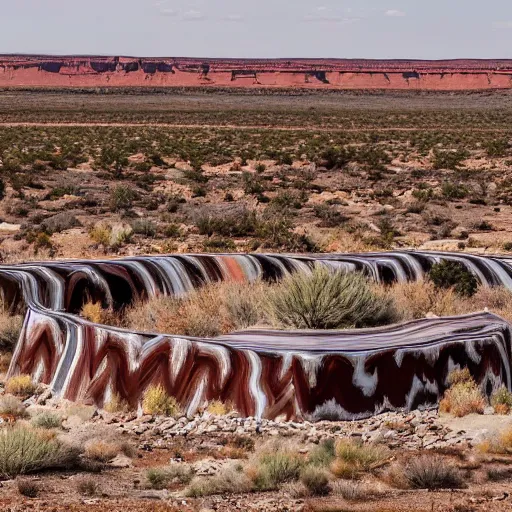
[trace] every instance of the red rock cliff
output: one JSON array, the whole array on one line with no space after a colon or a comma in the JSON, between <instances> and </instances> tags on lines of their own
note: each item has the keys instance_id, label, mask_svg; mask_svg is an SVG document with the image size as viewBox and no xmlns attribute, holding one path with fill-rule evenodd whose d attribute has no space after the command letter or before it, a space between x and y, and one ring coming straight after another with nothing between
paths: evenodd
<instances>
[{"instance_id":1,"label":"red rock cliff","mask_svg":"<svg viewBox=\"0 0 512 512\"><path fill-rule=\"evenodd\" d=\"M512 87L512 60L454 60L438 61L327 59L220 59L67 56L62 57L46 56L10 56L0 56L0 87L177 87L190 86L311 88L324 89L392 89L459 90L500 89Z\"/></svg>"}]
</instances>

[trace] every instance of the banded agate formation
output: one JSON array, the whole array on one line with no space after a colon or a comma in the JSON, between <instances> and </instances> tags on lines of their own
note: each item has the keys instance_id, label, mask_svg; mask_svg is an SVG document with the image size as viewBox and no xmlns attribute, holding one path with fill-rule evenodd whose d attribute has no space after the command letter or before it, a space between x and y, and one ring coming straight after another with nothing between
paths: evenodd
<instances>
[{"instance_id":1,"label":"banded agate formation","mask_svg":"<svg viewBox=\"0 0 512 512\"><path fill-rule=\"evenodd\" d=\"M503 286L512 289L512 259L498 256L487 257L446 253L404 252L302 256L258 254L148 256L113 260L45 262L0 267L0 285L4 299L13 309L24 302L27 312L8 375L31 374L35 380L49 384L55 396L102 405L115 393L136 408L149 384L162 384L170 395L175 396L187 414L191 415L211 400L230 401L243 416L297 419L353 419L367 417L386 410L409 410L437 403L447 386L447 376L453 368L467 367L487 395L503 384L511 389L511 329L507 322L498 316L486 312L456 317L425 319L381 328L337 331L290 331L250 330L212 339L201 339L167 334L134 332L89 322L77 315L87 296L115 308L158 294L184 295L205 283L226 280L246 281L279 279L291 272L307 272L316 263L351 271L362 271L378 282L421 280L432 264L443 259L458 260L475 274L483 286Z\"/></svg>"}]
</instances>

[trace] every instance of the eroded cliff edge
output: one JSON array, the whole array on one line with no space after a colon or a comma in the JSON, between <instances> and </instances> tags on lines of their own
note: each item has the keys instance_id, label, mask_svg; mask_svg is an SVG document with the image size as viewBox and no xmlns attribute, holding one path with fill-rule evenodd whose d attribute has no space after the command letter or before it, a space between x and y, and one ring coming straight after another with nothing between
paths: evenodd
<instances>
[{"instance_id":1,"label":"eroded cliff edge","mask_svg":"<svg viewBox=\"0 0 512 512\"><path fill-rule=\"evenodd\" d=\"M468 90L503 89L512 88L512 60L456 60L434 61L402 60L310 59L219 59L68 56L6 55L0 57L0 87L169 87L208 86L246 88L270 87L360 90L369 89Z\"/></svg>"}]
</instances>

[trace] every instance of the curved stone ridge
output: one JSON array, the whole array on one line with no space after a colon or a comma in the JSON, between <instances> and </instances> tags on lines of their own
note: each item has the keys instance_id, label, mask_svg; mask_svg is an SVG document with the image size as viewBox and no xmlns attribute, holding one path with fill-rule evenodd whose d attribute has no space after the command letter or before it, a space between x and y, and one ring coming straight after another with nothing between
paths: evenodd
<instances>
[{"instance_id":1,"label":"curved stone ridge","mask_svg":"<svg viewBox=\"0 0 512 512\"><path fill-rule=\"evenodd\" d=\"M208 59L175 57L157 58L81 56L5 55L0 57L0 87L164 87L215 86L241 88L256 87L284 88L288 87L330 89L413 89L436 90L469 90L510 88L512 84L512 60L500 59L495 60L465 59L431 61L415 60L323 59Z\"/></svg>"},{"instance_id":2,"label":"curved stone ridge","mask_svg":"<svg viewBox=\"0 0 512 512\"><path fill-rule=\"evenodd\" d=\"M257 279L279 279L290 271L306 272L316 262L349 271L361 270L379 281L420 280L433 263L442 259L453 259L463 262L485 286L503 285L511 288L512 258L486 257L452 253L416 252L383 253L297 256L253 254L148 256L117 260L44 262L0 267L0 283L4 297L14 305L24 300L28 308L24 325L8 374L29 373L37 380L50 384L55 395L74 400L83 400L102 405L115 393L137 407L148 384L160 383L191 414L213 399L231 402L242 415L264 417L357 419L387 410L411 410L423 405L435 404L446 388L448 374L454 368L466 366L488 395L503 383L511 390L511 330L506 321L487 312L457 317L421 320L375 329L332 331L276 331L250 330L210 340L160 334L137 333L91 323L75 315L88 296L118 308L137 298L161 294L183 294L207 282L230 279L249 281Z\"/></svg>"}]
</instances>

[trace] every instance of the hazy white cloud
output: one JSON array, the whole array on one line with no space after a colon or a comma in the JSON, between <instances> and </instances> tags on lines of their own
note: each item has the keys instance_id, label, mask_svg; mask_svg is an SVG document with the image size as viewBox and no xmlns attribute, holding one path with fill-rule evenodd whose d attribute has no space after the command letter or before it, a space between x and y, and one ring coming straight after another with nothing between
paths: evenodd
<instances>
[{"instance_id":1,"label":"hazy white cloud","mask_svg":"<svg viewBox=\"0 0 512 512\"><path fill-rule=\"evenodd\" d=\"M244 17L240 14L232 13L234 14L230 14L223 18L226 21L239 22L244 20Z\"/></svg>"},{"instance_id":2,"label":"hazy white cloud","mask_svg":"<svg viewBox=\"0 0 512 512\"><path fill-rule=\"evenodd\" d=\"M172 5L166 0L162 0L158 1L154 4L159 13L160 14L164 16L176 16L178 13L178 11L172 7Z\"/></svg>"},{"instance_id":3,"label":"hazy white cloud","mask_svg":"<svg viewBox=\"0 0 512 512\"><path fill-rule=\"evenodd\" d=\"M187 21L193 21L205 19L205 18L204 14L197 10L190 10L183 13L183 19Z\"/></svg>"},{"instance_id":4,"label":"hazy white cloud","mask_svg":"<svg viewBox=\"0 0 512 512\"><path fill-rule=\"evenodd\" d=\"M394 9L390 9L385 12L385 14L386 16L391 17L405 17L406 15L407 14L403 11Z\"/></svg>"},{"instance_id":5,"label":"hazy white cloud","mask_svg":"<svg viewBox=\"0 0 512 512\"><path fill-rule=\"evenodd\" d=\"M493 25L494 28L507 29L512 29L512 21L497 21L499 22L494 22Z\"/></svg>"},{"instance_id":6,"label":"hazy white cloud","mask_svg":"<svg viewBox=\"0 0 512 512\"><path fill-rule=\"evenodd\" d=\"M304 16L302 21L311 22L323 22L342 23L344 24L357 22L364 18L366 13L362 12L355 14L352 8L332 8L324 6L318 6L313 12Z\"/></svg>"}]
</instances>

